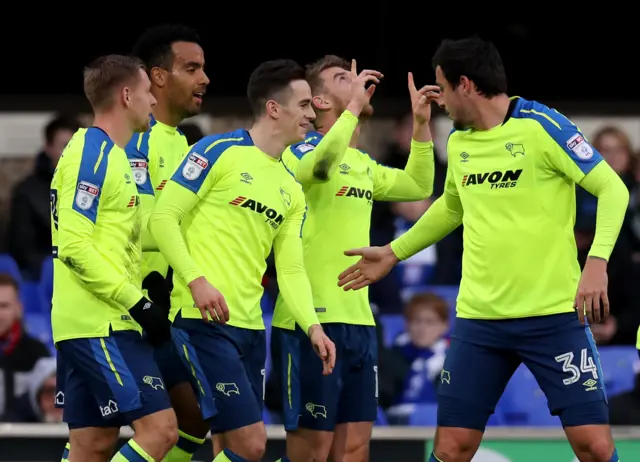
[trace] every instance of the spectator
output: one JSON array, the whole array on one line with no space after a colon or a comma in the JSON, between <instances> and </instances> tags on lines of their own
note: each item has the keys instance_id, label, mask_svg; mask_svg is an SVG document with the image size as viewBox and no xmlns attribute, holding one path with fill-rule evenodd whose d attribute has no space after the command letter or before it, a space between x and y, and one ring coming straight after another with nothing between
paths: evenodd
<instances>
[{"instance_id":1,"label":"spectator","mask_svg":"<svg viewBox=\"0 0 640 462\"><path fill-rule=\"evenodd\" d=\"M30 280L37 280L40 275L40 270L43 260L51 254L51 225L49 196L52 176L62 152L74 133L78 128L78 124L73 120L60 117L49 122L45 128L45 145L42 151L37 155L33 172L15 187L12 194L11 207L11 214L8 230L8 248L21 270L25 279Z\"/></svg>"},{"instance_id":2,"label":"spectator","mask_svg":"<svg viewBox=\"0 0 640 462\"><path fill-rule=\"evenodd\" d=\"M190 147L191 146L204 137L204 134L198 125L193 123L185 123L177 127L185 136Z\"/></svg>"},{"instance_id":3,"label":"spectator","mask_svg":"<svg viewBox=\"0 0 640 462\"><path fill-rule=\"evenodd\" d=\"M0 274L0 415L11 414L15 411L16 399L28 391L30 382L30 375L38 360L45 357L49 357L49 351L44 344L28 335L24 330L22 323L22 306L19 300L19 288L17 283L9 274Z\"/></svg>"},{"instance_id":4,"label":"spectator","mask_svg":"<svg viewBox=\"0 0 640 462\"><path fill-rule=\"evenodd\" d=\"M404 382L404 387L400 395L396 397L396 404L436 403L436 380L439 376L443 366L448 344L445 335L449 329L449 308L446 301L433 293L421 293L413 296L405 307L406 332L398 336L394 343L394 348L404 359L410 368Z\"/></svg>"},{"instance_id":5,"label":"spectator","mask_svg":"<svg viewBox=\"0 0 640 462\"><path fill-rule=\"evenodd\" d=\"M9 422L36 423L57 423L62 421L62 409L55 406L56 383L56 359L48 357L39 359L30 376L28 391L18 399L15 407L8 411L2 420Z\"/></svg>"}]
</instances>

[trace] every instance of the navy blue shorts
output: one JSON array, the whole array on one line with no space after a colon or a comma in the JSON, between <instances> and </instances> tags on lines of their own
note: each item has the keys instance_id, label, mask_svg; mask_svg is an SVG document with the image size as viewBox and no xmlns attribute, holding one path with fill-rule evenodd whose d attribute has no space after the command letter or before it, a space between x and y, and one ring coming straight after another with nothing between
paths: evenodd
<instances>
[{"instance_id":1,"label":"navy blue shorts","mask_svg":"<svg viewBox=\"0 0 640 462\"><path fill-rule=\"evenodd\" d=\"M173 338L182 361L191 372L191 381L197 392L203 416L206 420L210 420L212 434L219 434L247 426L262 421L265 384L266 338L265 331L240 328L232 326L205 322L199 319L185 319L178 315L173 324Z\"/></svg>"},{"instance_id":2,"label":"navy blue shorts","mask_svg":"<svg viewBox=\"0 0 640 462\"><path fill-rule=\"evenodd\" d=\"M167 342L162 345L154 349L154 357L164 381L167 392L175 386L184 383L191 383L191 375L189 371L182 362L180 357L173 342Z\"/></svg>"},{"instance_id":3,"label":"navy blue shorts","mask_svg":"<svg viewBox=\"0 0 640 462\"><path fill-rule=\"evenodd\" d=\"M136 331L117 331L111 333L109 337L72 339L58 342L58 390L56 396L56 405L64 409L63 416L70 429L92 427L118 427L129 424L145 416L171 407L162 377L154 360L154 350Z\"/></svg>"},{"instance_id":4,"label":"navy blue shorts","mask_svg":"<svg viewBox=\"0 0 640 462\"><path fill-rule=\"evenodd\" d=\"M280 352L274 351L272 356L275 373L280 373L282 377L285 430L292 431L301 428L323 431L333 431L337 424L353 422L375 422L377 415L378 382L377 375L377 340L375 327L334 323L324 323L323 327L326 334L336 345L336 365L332 374L324 377L322 362L315 352L306 334L297 326L295 331L273 327L272 342L279 342Z\"/></svg>"},{"instance_id":5,"label":"navy blue shorts","mask_svg":"<svg viewBox=\"0 0 640 462\"><path fill-rule=\"evenodd\" d=\"M487 422L512 375L522 362L530 370L547 399L551 414L559 416L563 426L572 426L608 423L607 402L599 356L590 329L580 324L576 312L520 319L498 320L457 319L441 375L438 393L438 426L469 428L483 431Z\"/></svg>"}]
</instances>

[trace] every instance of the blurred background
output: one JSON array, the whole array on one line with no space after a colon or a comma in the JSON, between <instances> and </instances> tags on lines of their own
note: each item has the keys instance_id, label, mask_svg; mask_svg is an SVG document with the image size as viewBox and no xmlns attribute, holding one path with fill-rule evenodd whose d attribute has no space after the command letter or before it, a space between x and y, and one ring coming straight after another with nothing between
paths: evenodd
<instances>
[{"instance_id":1,"label":"blurred background","mask_svg":"<svg viewBox=\"0 0 640 462\"><path fill-rule=\"evenodd\" d=\"M610 319L591 328L600 347L613 425L640 425L640 367L635 342L640 316L640 92L633 69L638 28L618 15L609 21L604 14L586 19L569 10L565 16L533 23L510 20L450 17L448 12L424 11L404 2L381 1L371 6L299 5L297 9L278 11L257 5L248 13L226 5L166 17L124 11L100 13L55 11L49 15L44 9L21 33L6 26L0 32L3 48L0 78L0 422L60 422L60 413L55 408L55 364L49 318L52 283L49 200L49 183L60 153L77 127L91 125L90 109L82 94L82 67L95 57L109 53L128 53L139 34L148 26L164 22L182 22L199 29L211 80L201 115L188 120L182 127L191 144L206 134L250 126L249 109L244 97L249 72L263 60L286 57L304 64L329 53L357 59L359 68L375 68L386 75L373 100L376 113L363 131L361 147L380 162L403 169L408 156L412 123L406 83L408 70L414 72L418 86L434 82L430 59L442 38L459 38L476 33L495 42L502 54L509 80L509 93L540 101L570 116L623 179L632 193L627 217L609 265ZM393 273L370 289L371 304L379 322L380 355L379 374L380 410L378 426L435 426L437 384L455 317L455 302L461 269L462 229L458 229L444 240L399 265ZM437 110L432 123L437 152L434 197L424 201L373 206L371 244L385 244L409 228L442 192L446 168L445 141L451 122ZM490 423L496 426L560 429L558 418L549 416L544 396L526 368L521 367L513 378ZM582 264L595 234L596 199L578 187L575 235ZM528 461L539 447L528 439L515 449L498 441L483 446L512 459L481 459ZM266 422L279 424L279 384L275 375L268 378ZM264 312L268 326L277 290L272 267L265 276ZM640 442L631 451L640 454Z\"/></svg>"}]
</instances>

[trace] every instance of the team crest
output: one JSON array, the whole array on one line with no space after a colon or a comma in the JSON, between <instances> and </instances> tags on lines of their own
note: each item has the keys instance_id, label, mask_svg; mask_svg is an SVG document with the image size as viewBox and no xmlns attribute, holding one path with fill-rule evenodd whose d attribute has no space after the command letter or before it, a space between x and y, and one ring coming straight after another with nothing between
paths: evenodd
<instances>
[{"instance_id":1,"label":"team crest","mask_svg":"<svg viewBox=\"0 0 640 462\"><path fill-rule=\"evenodd\" d=\"M136 159L129 159L130 165L136 185L142 185L146 183L148 175L148 162Z\"/></svg>"},{"instance_id":2,"label":"team crest","mask_svg":"<svg viewBox=\"0 0 640 462\"><path fill-rule=\"evenodd\" d=\"M298 151L302 153L306 153L316 148L315 147L313 144L302 144L298 146Z\"/></svg>"},{"instance_id":3,"label":"team crest","mask_svg":"<svg viewBox=\"0 0 640 462\"><path fill-rule=\"evenodd\" d=\"M289 193L287 192L282 188L280 188L280 192L285 203L287 207L290 207L291 205L291 197Z\"/></svg>"},{"instance_id":4,"label":"team crest","mask_svg":"<svg viewBox=\"0 0 640 462\"><path fill-rule=\"evenodd\" d=\"M208 160L203 156L194 152L188 155L187 161L184 166L182 170L182 174L185 179L192 181L198 179L202 173L208 166Z\"/></svg>"},{"instance_id":5,"label":"team crest","mask_svg":"<svg viewBox=\"0 0 640 462\"><path fill-rule=\"evenodd\" d=\"M81 181L78 185L76 195L75 202L78 207L83 210L89 210L92 206L96 197L98 196L100 191L99 187L90 183L85 181Z\"/></svg>"}]
</instances>

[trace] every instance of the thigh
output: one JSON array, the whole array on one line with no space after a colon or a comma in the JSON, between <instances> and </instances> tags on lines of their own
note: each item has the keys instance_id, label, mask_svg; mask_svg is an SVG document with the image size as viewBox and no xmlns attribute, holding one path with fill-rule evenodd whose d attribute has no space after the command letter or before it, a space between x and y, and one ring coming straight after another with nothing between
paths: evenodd
<instances>
[{"instance_id":1,"label":"thigh","mask_svg":"<svg viewBox=\"0 0 640 462\"><path fill-rule=\"evenodd\" d=\"M164 382L165 387L168 392L178 385L185 383L190 383L191 379L190 373L181 360L175 345L173 342L166 342L166 343L154 349L154 358Z\"/></svg>"},{"instance_id":2,"label":"thigh","mask_svg":"<svg viewBox=\"0 0 640 462\"><path fill-rule=\"evenodd\" d=\"M457 319L454 331L438 383L438 426L462 428L483 431L489 418L493 413L496 405L507 384L520 362L516 354L508 349L502 342L502 338L496 330L495 336L491 336L492 321Z\"/></svg>"},{"instance_id":3,"label":"thigh","mask_svg":"<svg viewBox=\"0 0 640 462\"><path fill-rule=\"evenodd\" d=\"M342 378L343 384L339 402L336 422L339 424L355 422L373 422L377 419L378 388L377 340L374 326L344 325L342 339L344 346L344 359L342 371Z\"/></svg>"},{"instance_id":4,"label":"thigh","mask_svg":"<svg viewBox=\"0 0 640 462\"><path fill-rule=\"evenodd\" d=\"M187 320L174 323L174 336L183 352L182 357L189 365L196 382L196 388L199 392L204 417L210 420L212 433L224 433L262 421L261 405L257 400L240 351L226 327L211 324L195 325ZM200 324L204 324L199 320L195 320Z\"/></svg>"},{"instance_id":5,"label":"thigh","mask_svg":"<svg viewBox=\"0 0 640 462\"><path fill-rule=\"evenodd\" d=\"M596 345L589 328L580 324L575 313L570 313L522 320L529 323L529 335L523 337L518 346L519 356L532 373L547 398L550 410L553 415L559 415L565 426L570 421L570 425L604 424L608 422L602 420L606 414L606 395L601 367ZM590 412L582 412L578 416L572 410L586 410L592 408Z\"/></svg>"},{"instance_id":6,"label":"thigh","mask_svg":"<svg viewBox=\"0 0 640 462\"><path fill-rule=\"evenodd\" d=\"M280 337L280 357L273 363L281 375L283 387L283 408L286 431L294 431L300 428L323 431L331 431L335 428L341 387L342 356L339 342L335 344L338 349L336 363L333 373L327 376L322 375L323 367L322 362L313 349L307 336L297 327L295 331L286 329L274 328L272 334ZM333 337L329 329L325 327L328 336ZM337 339L333 338L334 344Z\"/></svg>"}]
</instances>

